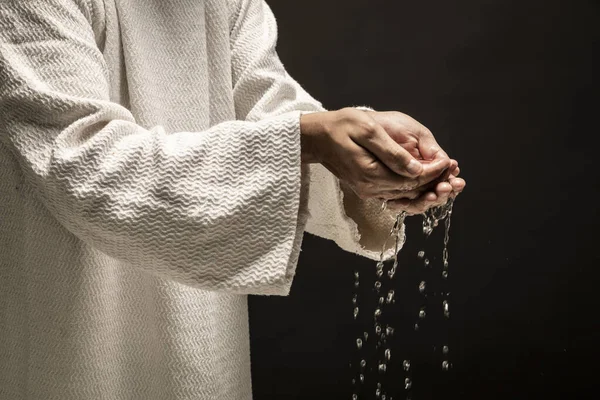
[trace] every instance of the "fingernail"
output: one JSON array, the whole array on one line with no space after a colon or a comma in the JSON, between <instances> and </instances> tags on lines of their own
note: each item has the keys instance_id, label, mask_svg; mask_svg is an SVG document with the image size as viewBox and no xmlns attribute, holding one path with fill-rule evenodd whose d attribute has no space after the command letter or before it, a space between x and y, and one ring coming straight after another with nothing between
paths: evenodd
<instances>
[{"instance_id":1,"label":"fingernail","mask_svg":"<svg viewBox=\"0 0 600 400\"><path fill-rule=\"evenodd\" d=\"M421 164L417 161L413 159L414 160L411 160L407 166L407 171L412 174L418 174L421 172L422 168Z\"/></svg>"}]
</instances>

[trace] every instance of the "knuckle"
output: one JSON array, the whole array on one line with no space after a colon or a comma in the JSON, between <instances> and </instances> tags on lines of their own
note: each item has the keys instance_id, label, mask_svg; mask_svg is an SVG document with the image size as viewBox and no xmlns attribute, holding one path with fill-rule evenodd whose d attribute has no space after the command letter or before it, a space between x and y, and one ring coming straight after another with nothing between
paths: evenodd
<instances>
[{"instance_id":1,"label":"knuckle","mask_svg":"<svg viewBox=\"0 0 600 400\"><path fill-rule=\"evenodd\" d=\"M354 112L355 110L349 107L345 107L341 109L337 110L340 120L352 120L354 115L355 115Z\"/></svg>"},{"instance_id":2,"label":"knuckle","mask_svg":"<svg viewBox=\"0 0 600 400\"><path fill-rule=\"evenodd\" d=\"M364 178L365 180L369 182L371 181L380 174L380 167L377 162L371 162L363 166Z\"/></svg>"},{"instance_id":3,"label":"knuckle","mask_svg":"<svg viewBox=\"0 0 600 400\"><path fill-rule=\"evenodd\" d=\"M433 137L433 134L430 129L423 125L421 125L421 132L426 136L428 136Z\"/></svg>"},{"instance_id":4,"label":"knuckle","mask_svg":"<svg viewBox=\"0 0 600 400\"><path fill-rule=\"evenodd\" d=\"M377 134L377 128L376 130L377 124L373 121L366 121L361 125L362 133L363 137L368 140L373 140L376 138Z\"/></svg>"}]
</instances>

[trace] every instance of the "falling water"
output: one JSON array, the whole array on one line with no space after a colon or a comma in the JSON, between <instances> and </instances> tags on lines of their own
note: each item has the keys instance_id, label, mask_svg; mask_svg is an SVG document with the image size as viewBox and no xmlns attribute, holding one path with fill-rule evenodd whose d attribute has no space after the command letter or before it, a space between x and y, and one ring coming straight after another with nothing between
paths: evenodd
<instances>
[{"instance_id":1,"label":"falling water","mask_svg":"<svg viewBox=\"0 0 600 400\"><path fill-rule=\"evenodd\" d=\"M383 259L385 249L389 238L395 238L395 248L392 265L387 272L388 279L393 279L398 265L398 249L401 238L400 231L407 213L401 211L397 216L388 238L384 243L376 267L376 279L373 290L379 294L383 289L383 294L378 296L378 300L373 315L375 338L375 348L379 349L394 332L394 327L386 325L384 331L379 320L384 312L384 307L395 302L394 291L390 289L385 293L383 276L385 267ZM443 269L441 274L445 281L448 277L448 250L450 219L452 213L453 199L449 199L445 205L432 208L423 213L423 234L427 239L440 221L445 219L445 230L442 260ZM411 390L413 383L411 377L412 370L410 360L406 359L401 362L405 374L404 385L407 400L412 398ZM388 368L388 364L391 360L391 349L385 346L382 357L376 361L376 370L381 375L385 374ZM441 349L444 357L441 366L445 372L452 366L448 359L449 347L445 344ZM448 292L443 293L442 306L444 318L448 320L450 316L449 309ZM363 357L360 362L360 368L359 383L364 385L367 362ZM386 395L381 382L377 382L375 397L379 400L386 400ZM357 319L359 313L358 294L355 293L352 299L354 319ZM425 256L425 250L420 250L417 255L427 269L431 265L430 259ZM368 332L363 332L364 341L360 338L356 339L356 348L360 351L368 338ZM419 291L426 299L427 295L427 284L423 279L418 286ZM419 321L425 319L427 315L425 305L419 309L418 316ZM359 273L355 271L355 289L359 289ZM352 396L353 400L359 400L356 388ZM414 330L418 331L420 327L418 321L414 323ZM387 201L384 201L381 208L382 212L387 206ZM355 385L356 379L352 379Z\"/></svg>"},{"instance_id":2,"label":"falling water","mask_svg":"<svg viewBox=\"0 0 600 400\"><path fill-rule=\"evenodd\" d=\"M383 278L386 274L389 280L393 279L398 265L398 254L400 242L403 238L401 235L401 230L406 213L401 211L397 216L394 224L390 231L388 238L382 246L379 260L376 265L374 291L379 294L375 309L373 312L373 323L375 338L375 347L378 354L381 354L375 362L376 370L381 377L388 371L388 364L391 360L391 349L386 344L388 338L394 334L394 327L387 325L383 328L380 321L385 312L385 306L395 303L395 294L393 289L385 290L386 282ZM395 240L393 263L386 273L383 259L386 246L391 237ZM387 398L386 394L381 381L378 381L375 396L378 400L383 400ZM366 365L366 361L362 359L360 367L364 369ZM365 379L362 373L359 378L359 382L363 383ZM383 354L379 353L381 348L383 346ZM386 206L385 201L382 207L382 211ZM367 332L365 332L365 341L367 336Z\"/></svg>"}]
</instances>

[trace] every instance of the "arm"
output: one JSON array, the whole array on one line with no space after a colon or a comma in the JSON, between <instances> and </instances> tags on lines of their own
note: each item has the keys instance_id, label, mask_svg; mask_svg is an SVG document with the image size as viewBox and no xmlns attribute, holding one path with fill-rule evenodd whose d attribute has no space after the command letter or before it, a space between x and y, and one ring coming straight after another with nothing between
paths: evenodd
<instances>
[{"instance_id":1,"label":"arm","mask_svg":"<svg viewBox=\"0 0 600 400\"><path fill-rule=\"evenodd\" d=\"M237 118L252 121L257 121L299 109L303 113L325 111L321 104L310 96L286 71L276 52L277 26L272 12L264 0L230 0L231 12L231 35L233 83ZM303 191L299 220L306 223L306 232L335 241L342 249L373 259L379 259L379 252L395 220L396 213L391 210L380 212L381 202L375 199L365 200L359 198L327 169L322 164L302 164L303 189L309 186L308 192ZM389 241L386 258L392 255L392 241ZM306 205L303 197L310 193Z\"/></svg>"},{"instance_id":2,"label":"arm","mask_svg":"<svg viewBox=\"0 0 600 400\"><path fill-rule=\"evenodd\" d=\"M87 2L74 0L0 1L0 138L18 159L26 180L39 200L62 225L86 244L153 274L199 288L237 293L287 294L297 255L293 249L297 240L300 181L300 144L299 111L247 121L228 121L201 132L166 132L160 125L147 129L139 125L127 109L109 100L108 71L96 43Z\"/></svg>"}]
</instances>

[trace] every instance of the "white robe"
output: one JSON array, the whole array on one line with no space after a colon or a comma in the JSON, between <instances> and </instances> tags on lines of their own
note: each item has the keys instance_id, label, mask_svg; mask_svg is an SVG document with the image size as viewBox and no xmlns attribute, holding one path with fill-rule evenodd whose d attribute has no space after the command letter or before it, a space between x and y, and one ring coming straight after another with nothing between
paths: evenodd
<instances>
[{"instance_id":1,"label":"white robe","mask_svg":"<svg viewBox=\"0 0 600 400\"><path fill-rule=\"evenodd\" d=\"M251 399L247 294L288 295L292 283L304 230L334 241L343 249L377 260L377 246L361 247L367 237L375 244L387 235L395 217L391 212L380 213L377 201L353 201L357 223L347 215L339 181L321 165L300 163L300 114L324 109L287 74L276 53L276 22L268 6L261 0L1 0L0 5L0 313L0 399L143 399Z\"/></svg>"}]
</instances>

